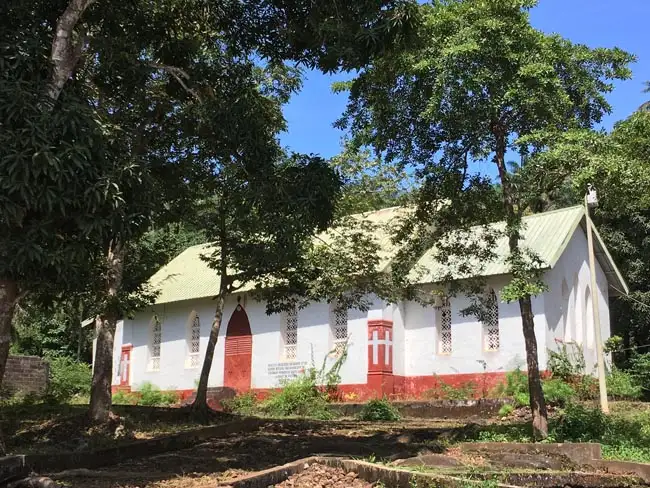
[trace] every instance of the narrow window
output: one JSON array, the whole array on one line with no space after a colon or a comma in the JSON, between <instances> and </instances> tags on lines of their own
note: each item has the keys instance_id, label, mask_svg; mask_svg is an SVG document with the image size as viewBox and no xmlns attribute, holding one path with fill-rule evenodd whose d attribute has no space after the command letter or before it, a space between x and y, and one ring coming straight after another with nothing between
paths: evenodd
<instances>
[{"instance_id":1,"label":"narrow window","mask_svg":"<svg viewBox=\"0 0 650 488\"><path fill-rule=\"evenodd\" d=\"M450 304L449 300L445 298L442 304L438 309L438 350L439 354L448 355L452 353L452 320Z\"/></svg>"},{"instance_id":2,"label":"narrow window","mask_svg":"<svg viewBox=\"0 0 650 488\"><path fill-rule=\"evenodd\" d=\"M337 357L342 355L346 346L348 338L348 309L343 309L337 306L333 306L332 337L333 335L333 354L337 356Z\"/></svg>"},{"instance_id":3,"label":"narrow window","mask_svg":"<svg viewBox=\"0 0 650 488\"><path fill-rule=\"evenodd\" d=\"M188 368L198 368L199 364L200 340L200 320L198 314L194 313L193 316L188 325L187 343L188 349L188 355L186 364Z\"/></svg>"},{"instance_id":4,"label":"narrow window","mask_svg":"<svg viewBox=\"0 0 650 488\"><path fill-rule=\"evenodd\" d=\"M284 345L283 358L287 361L294 361L297 357L297 345L298 323L298 313L297 308L294 306L285 312L284 321L284 329L283 333L284 339Z\"/></svg>"},{"instance_id":5,"label":"narrow window","mask_svg":"<svg viewBox=\"0 0 650 488\"><path fill-rule=\"evenodd\" d=\"M487 351L498 351L500 347L499 316L498 300L496 294L493 289L490 289L485 298L484 304L485 306L485 315L483 319L484 335L484 349Z\"/></svg>"},{"instance_id":6,"label":"narrow window","mask_svg":"<svg viewBox=\"0 0 650 488\"><path fill-rule=\"evenodd\" d=\"M162 326L161 322L156 315L152 320L151 325L150 348L150 371L160 371L161 342L162 336Z\"/></svg>"}]
</instances>

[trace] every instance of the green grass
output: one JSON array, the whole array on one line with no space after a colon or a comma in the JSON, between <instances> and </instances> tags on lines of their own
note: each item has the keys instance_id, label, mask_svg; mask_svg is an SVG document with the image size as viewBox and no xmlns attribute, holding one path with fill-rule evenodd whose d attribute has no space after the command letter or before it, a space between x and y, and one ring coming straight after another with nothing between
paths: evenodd
<instances>
[{"instance_id":1,"label":"green grass","mask_svg":"<svg viewBox=\"0 0 650 488\"><path fill-rule=\"evenodd\" d=\"M650 410L646 409L615 408L613 414L605 415L598 408L579 404L570 404L559 414L549 420L549 436L544 442L597 442L603 445L603 458L642 462L650 462ZM486 442L533 442L532 429L530 424L512 423L513 424L488 425L476 433L471 440Z\"/></svg>"}]
</instances>

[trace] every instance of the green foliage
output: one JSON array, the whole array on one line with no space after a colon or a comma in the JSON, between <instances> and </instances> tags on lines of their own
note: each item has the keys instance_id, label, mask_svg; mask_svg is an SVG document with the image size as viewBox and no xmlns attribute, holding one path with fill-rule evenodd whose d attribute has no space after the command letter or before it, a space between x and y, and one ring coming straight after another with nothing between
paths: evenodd
<instances>
[{"instance_id":1,"label":"green foliage","mask_svg":"<svg viewBox=\"0 0 650 488\"><path fill-rule=\"evenodd\" d=\"M613 367L606 379L608 396L615 400L636 400L642 397L643 391L641 384L639 384L635 376L634 376L629 372Z\"/></svg>"},{"instance_id":2,"label":"green foliage","mask_svg":"<svg viewBox=\"0 0 650 488\"><path fill-rule=\"evenodd\" d=\"M498 412L498 416L502 417L506 417L510 415L514 410L514 406L511 404L506 404L502 405Z\"/></svg>"},{"instance_id":3,"label":"green foliage","mask_svg":"<svg viewBox=\"0 0 650 488\"><path fill-rule=\"evenodd\" d=\"M630 365L629 371L637 383L642 386L644 398L650 398L650 353L646 353L644 354L635 354L629 359Z\"/></svg>"},{"instance_id":4,"label":"green foliage","mask_svg":"<svg viewBox=\"0 0 650 488\"><path fill-rule=\"evenodd\" d=\"M149 382L145 382L140 385L138 392L139 394L139 399L138 404L144 406L168 406L178 402L178 396L174 391L163 392L156 386Z\"/></svg>"},{"instance_id":5,"label":"green foliage","mask_svg":"<svg viewBox=\"0 0 650 488\"><path fill-rule=\"evenodd\" d=\"M496 386L494 392L495 396L515 397L523 394L528 395L528 382L527 375L519 367L514 370L506 373L506 382ZM524 403L528 405L528 402Z\"/></svg>"},{"instance_id":6,"label":"green foliage","mask_svg":"<svg viewBox=\"0 0 650 488\"><path fill-rule=\"evenodd\" d=\"M576 391L566 382L558 378L554 378L552 379L544 380L542 384L543 393L546 400L549 404L562 406L567 404L577 396Z\"/></svg>"},{"instance_id":7,"label":"green foliage","mask_svg":"<svg viewBox=\"0 0 650 488\"><path fill-rule=\"evenodd\" d=\"M358 416L359 420L368 421L398 421L401 417L397 408L384 398L385 399L373 399L367 402L362 408Z\"/></svg>"},{"instance_id":8,"label":"green foliage","mask_svg":"<svg viewBox=\"0 0 650 488\"><path fill-rule=\"evenodd\" d=\"M133 393L129 393L122 391L118 391L112 395L112 403L116 405L137 405L139 402L139 396Z\"/></svg>"},{"instance_id":9,"label":"green foliage","mask_svg":"<svg viewBox=\"0 0 650 488\"><path fill-rule=\"evenodd\" d=\"M259 402L253 392L246 392L237 395L230 399L223 400L221 404L226 412L230 412L246 416L250 416L259 413Z\"/></svg>"},{"instance_id":10,"label":"green foliage","mask_svg":"<svg viewBox=\"0 0 650 488\"><path fill-rule=\"evenodd\" d=\"M280 417L295 416L315 418L325 420L330 419L334 416L328 407L329 403L327 394L317 384L315 375L310 372L292 380L283 382L280 390L272 392L268 398L262 402L260 409L266 414L275 417Z\"/></svg>"},{"instance_id":11,"label":"green foliage","mask_svg":"<svg viewBox=\"0 0 650 488\"><path fill-rule=\"evenodd\" d=\"M548 367L551 372L553 377L561 379L566 382L570 382L576 377L584 375L585 371L585 362L582 348L576 343L572 343L561 342L557 351L550 349L548 351Z\"/></svg>"},{"instance_id":12,"label":"green foliage","mask_svg":"<svg viewBox=\"0 0 650 488\"><path fill-rule=\"evenodd\" d=\"M605 353L613 353L618 352L622 349L624 345L624 341L622 337L615 335L613 335L605 341L603 349Z\"/></svg>"},{"instance_id":13,"label":"green foliage","mask_svg":"<svg viewBox=\"0 0 650 488\"><path fill-rule=\"evenodd\" d=\"M68 402L76 396L86 396L90 394L91 382L91 368L88 364L79 362L64 356L54 356L48 358L49 370L49 388L47 394L53 400L59 402Z\"/></svg>"}]
</instances>

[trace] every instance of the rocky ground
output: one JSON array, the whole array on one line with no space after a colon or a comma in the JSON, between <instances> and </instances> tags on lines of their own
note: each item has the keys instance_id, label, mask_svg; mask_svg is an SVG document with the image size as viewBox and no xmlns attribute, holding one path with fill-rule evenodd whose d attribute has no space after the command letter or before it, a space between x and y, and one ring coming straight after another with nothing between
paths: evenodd
<instances>
[{"instance_id":1,"label":"rocky ground","mask_svg":"<svg viewBox=\"0 0 650 488\"><path fill-rule=\"evenodd\" d=\"M357 474L353 472L347 472L342 469L325 466L317 464L313 464L302 472L292 476L282 483L274 485L275 488L371 488L373 485L357 478Z\"/></svg>"}]
</instances>

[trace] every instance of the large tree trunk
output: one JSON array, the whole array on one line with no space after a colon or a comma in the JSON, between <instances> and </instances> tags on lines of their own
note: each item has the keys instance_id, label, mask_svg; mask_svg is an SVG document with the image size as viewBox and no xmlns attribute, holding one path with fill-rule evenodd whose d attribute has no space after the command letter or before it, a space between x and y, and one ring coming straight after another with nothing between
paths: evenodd
<instances>
[{"instance_id":1,"label":"large tree trunk","mask_svg":"<svg viewBox=\"0 0 650 488\"><path fill-rule=\"evenodd\" d=\"M527 363L530 405L533 419L533 434L535 439L543 439L548 436L547 411L543 394L539 369L537 345L534 328L534 319L531 300L530 296L525 296L519 299L523 333L525 341ZM509 249L511 256L520 256L520 251L519 243L520 237L519 227L520 219L515 208L515 201L514 192L511 186L505 162L506 146L506 132L504 127L498 123L493 122L492 127L496 142L495 155L494 159L497 166L502 186L503 203L506 216L507 231L509 244Z\"/></svg>"},{"instance_id":2,"label":"large tree trunk","mask_svg":"<svg viewBox=\"0 0 650 488\"><path fill-rule=\"evenodd\" d=\"M65 10L58 19L52 44L50 59L52 68L48 90L48 95L51 100L57 100L66 83L71 77L83 51L85 40L83 35L78 35L78 39L74 40L75 28L79 23L84 12L96 0L70 0Z\"/></svg>"},{"instance_id":3,"label":"large tree trunk","mask_svg":"<svg viewBox=\"0 0 650 488\"><path fill-rule=\"evenodd\" d=\"M0 387L2 383L6 366L6 362L8 357L11 340L12 321L15 309L16 302L18 295L18 287L15 281L7 279L0 279Z\"/></svg>"},{"instance_id":4,"label":"large tree trunk","mask_svg":"<svg viewBox=\"0 0 650 488\"><path fill-rule=\"evenodd\" d=\"M122 281L125 249L120 241L113 241L109 246L107 255L106 306L105 310L96 320L96 347L94 360L89 413L92 420L99 423L105 423L109 419L112 402L112 394L111 387L113 372L113 355L114 337L118 315L118 294Z\"/></svg>"},{"instance_id":5,"label":"large tree trunk","mask_svg":"<svg viewBox=\"0 0 650 488\"><path fill-rule=\"evenodd\" d=\"M205 356L202 368L195 398L192 406L192 410L200 414L204 414L208 411L207 398L207 392L209 376L213 360L215 350L223 318L223 314L226 292L226 287L222 284L219 294L216 298L216 302L215 313L211 328ZM222 276L222 283L225 277Z\"/></svg>"}]
</instances>

